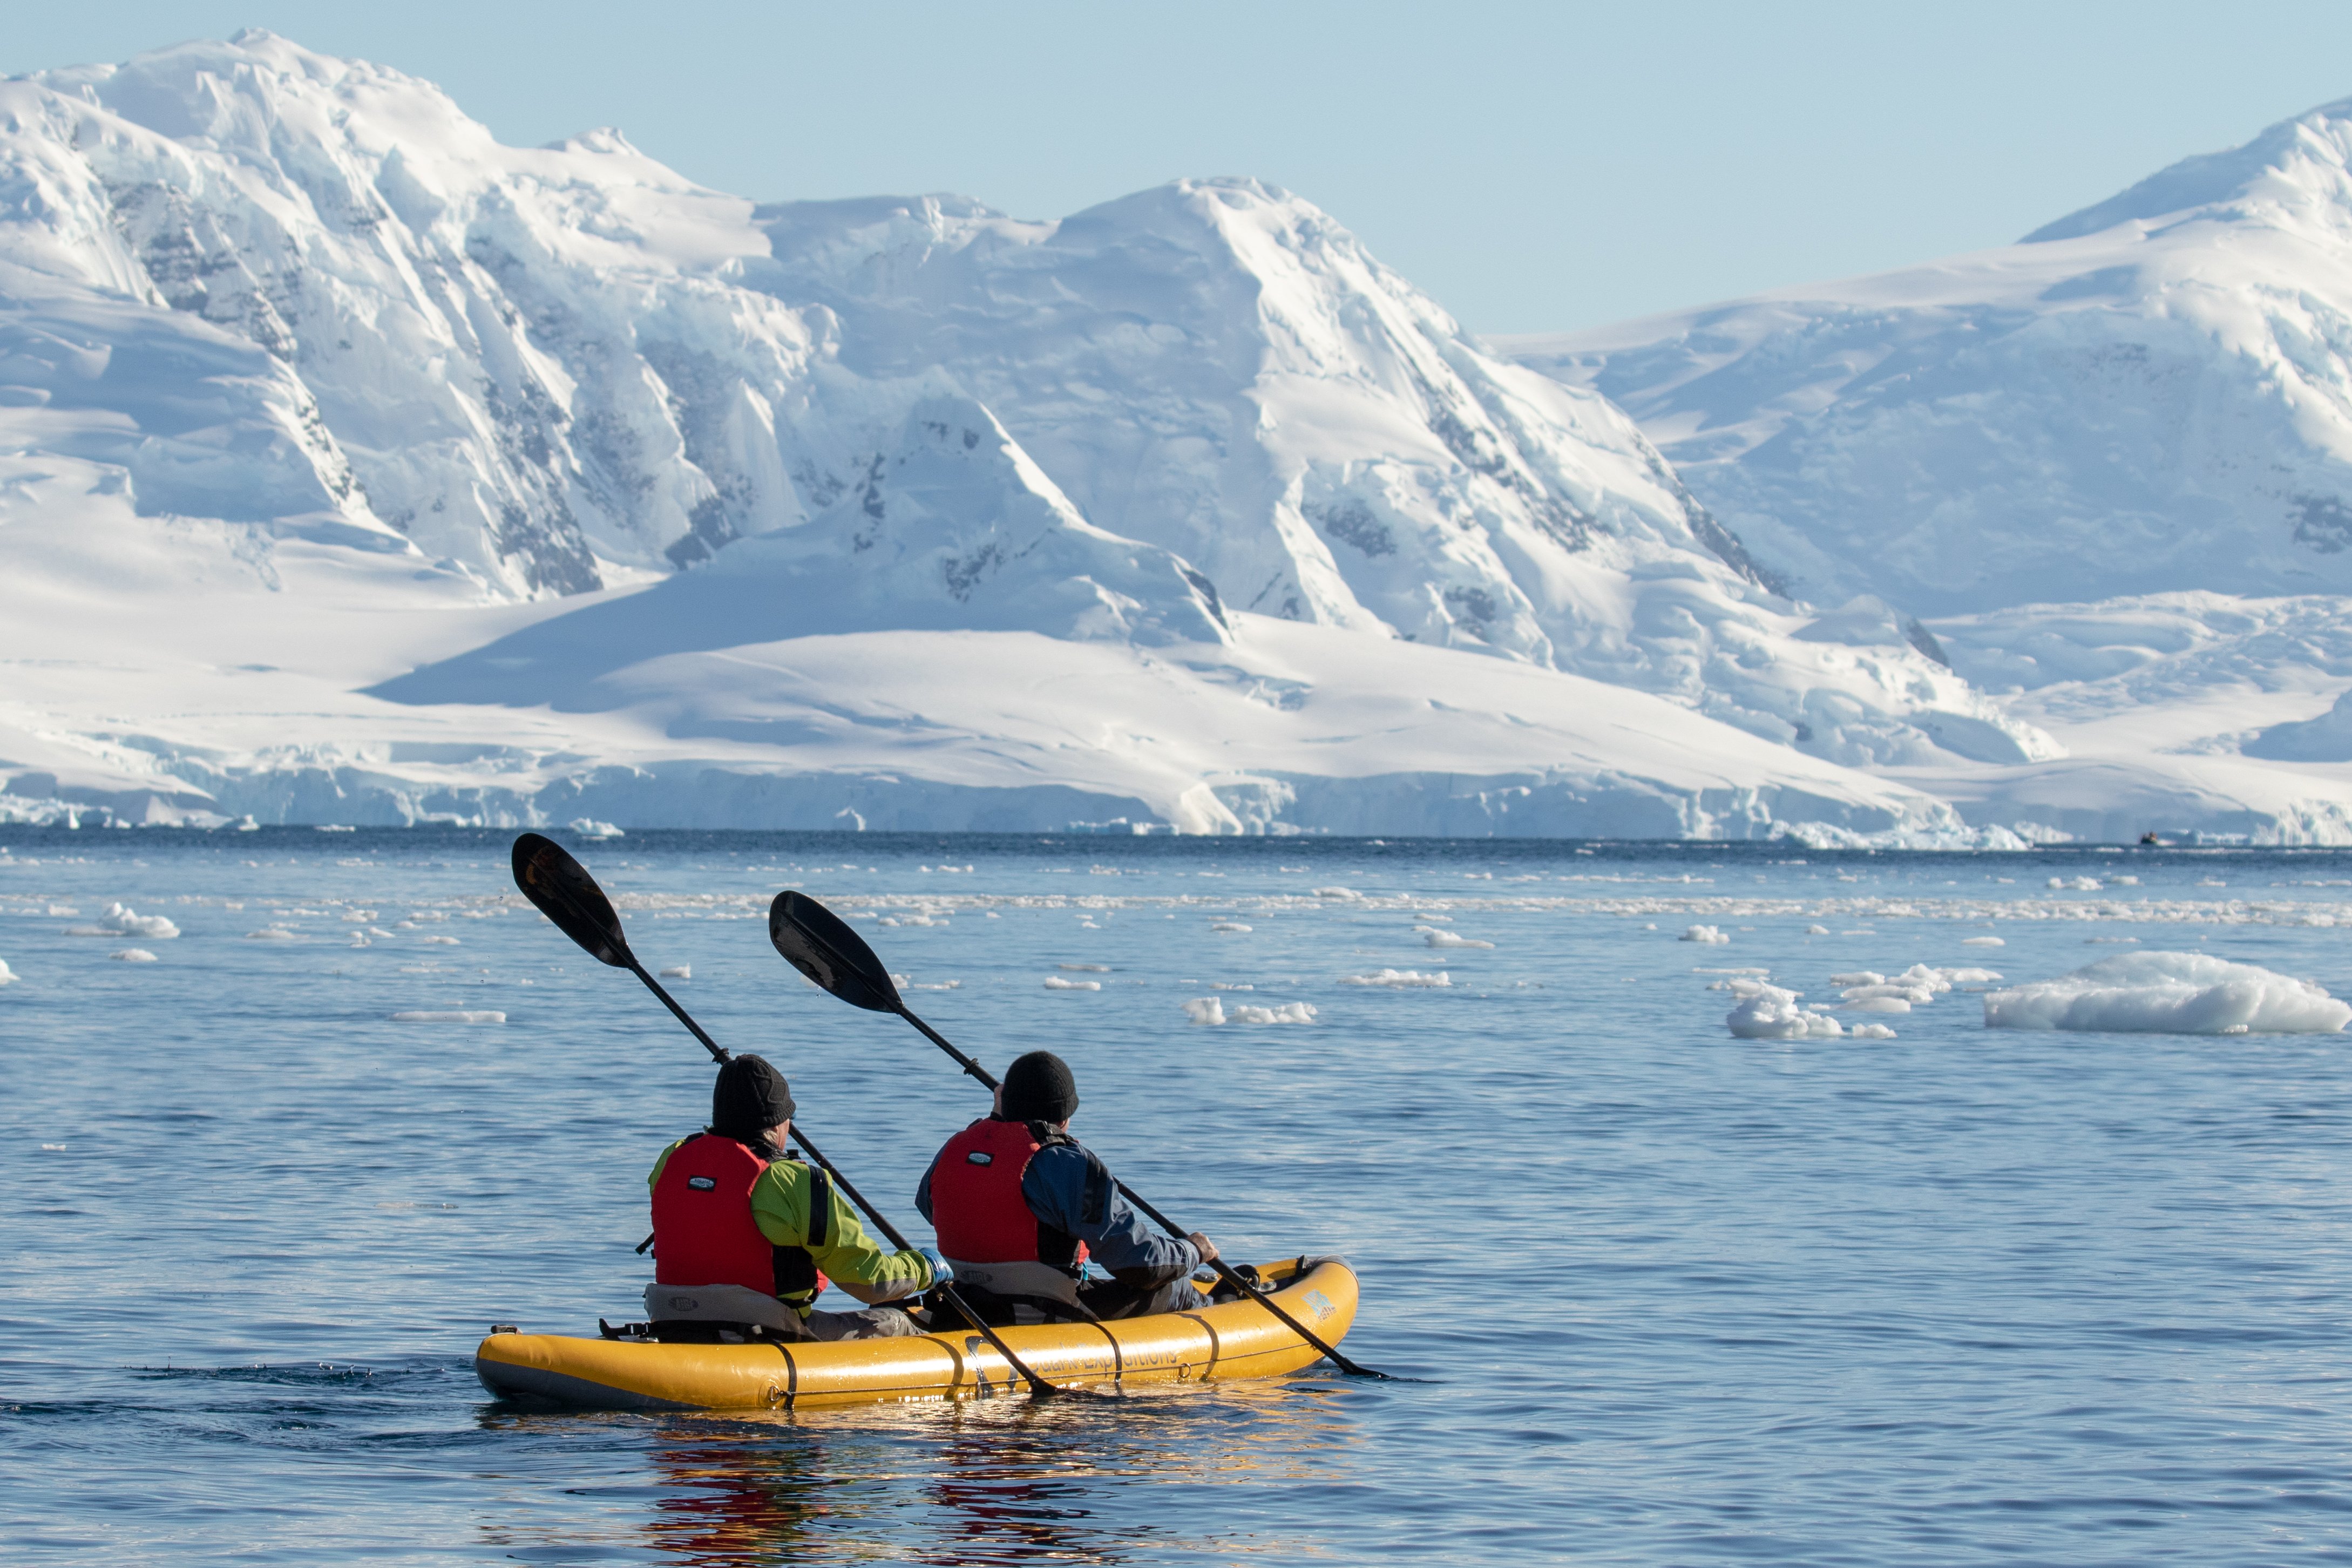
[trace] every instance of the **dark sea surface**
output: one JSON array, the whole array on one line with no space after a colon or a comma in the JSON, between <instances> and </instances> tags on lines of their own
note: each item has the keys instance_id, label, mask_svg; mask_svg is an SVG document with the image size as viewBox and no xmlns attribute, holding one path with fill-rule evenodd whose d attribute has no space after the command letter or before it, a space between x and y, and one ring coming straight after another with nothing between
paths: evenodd
<instances>
[{"instance_id":1,"label":"dark sea surface","mask_svg":"<svg viewBox=\"0 0 2352 1568\"><path fill-rule=\"evenodd\" d=\"M2262 1563L2352 1560L2352 1170L2345 1035L2192 1037L1990 1031L1965 989L1895 1016L1895 1040L1736 1040L1721 970L1752 967L1822 1001L1833 973L1972 965L2032 980L2129 950L2204 951L2352 991L2352 853L2248 851L1871 855L1755 846L651 833L574 846L619 899L636 948L721 1042L778 1061L824 1149L921 1240L910 1194L933 1149L986 1103L913 1030L827 999L774 956L761 915L778 888L802 886L854 919L932 1024L993 1066L1039 1046L1071 1059L1085 1099L1074 1128L1132 1185L1240 1258L1344 1252L1364 1286L1350 1354L1412 1380L1368 1384L1334 1374L1039 1406L1024 1400L757 1416L530 1414L488 1398L470 1357L492 1321L562 1333L641 1313L646 1166L708 1113L708 1058L627 974L593 965L511 894L505 832L204 832L0 829L0 1558L17 1563ZM1226 1010L1309 1003L1312 1022L1192 1024L1181 1004L1213 995ZM120 904L180 935L77 934ZM1448 977L1443 988L1349 985L1385 969ZM502 1012L502 1023L394 1022L415 1012Z\"/></svg>"}]
</instances>

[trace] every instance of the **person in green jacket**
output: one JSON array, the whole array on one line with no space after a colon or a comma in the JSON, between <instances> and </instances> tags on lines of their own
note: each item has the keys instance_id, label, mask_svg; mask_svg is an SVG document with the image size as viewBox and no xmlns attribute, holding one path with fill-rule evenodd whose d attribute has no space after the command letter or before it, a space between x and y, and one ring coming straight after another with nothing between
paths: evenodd
<instances>
[{"instance_id":1,"label":"person in green jacket","mask_svg":"<svg viewBox=\"0 0 2352 1568\"><path fill-rule=\"evenodd\" d=\"M878 1304L908 1300L933 1284L934 1268L919 1251L886 1252L866 1236L855 1211L824 1171L789 1155L786 1143L796 1107L783 1076L759 1056L744 1055L725 1062L718 1075L709 1127L666 1147L648 1174L657 1281L646 1291L646 1307L656 1335L666 1340L768 1337L831 1340L899 1336L923 1333L903 1309ZM844 1312L815 1310L814 1302L828 1281L869 1307Z\"/></svg>"}]
</instances>

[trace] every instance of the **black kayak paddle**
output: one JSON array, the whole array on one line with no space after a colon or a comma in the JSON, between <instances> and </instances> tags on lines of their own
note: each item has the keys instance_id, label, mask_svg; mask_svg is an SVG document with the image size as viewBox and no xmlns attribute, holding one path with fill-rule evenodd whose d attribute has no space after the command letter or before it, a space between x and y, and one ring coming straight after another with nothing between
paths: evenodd
<instances>
[{"instance_id":1,"label":"black kayak paddle","mask_svg":"<svg viewBox=\"0 0 2352 1568\"><path fill-rule=\"evenodd\" d=\"M857 1008L898 1015L961 1065L962 1071L993 1092L999 1081L908 1009L886 967L860 936L815 899L792 889L779 894L770 905L769 932L773 946L796 970L820 988ZM1220 1257L1210 1265L1229 1286L1257 1301L1341 1370L1351 1375L1389 1380L1391 1375L1359 1364L1308 1330L1267 1294L1240 1276ZM1171 1237L1187 1239L1189 1234L1121 1180L1117 1182L1118 1190Z\"/></svg>"},{"instance_id":2,"label":"black kayak paddle","mask_svg":"<svg viewBox=\"0 0 2352 1568\"><path fill-rule=\"evenodd\" d=\"M531 903L577 945L602 964L632 970L719 1063L730 1058L635 956L625 938L616 909L592 874L567 850L542 835L528 831L515 840L511 865L517 886ZM791 1137L816 1166L821 1166L898 1250L912 1250L909 1242L808 1138L800 1121L793 1121ZM946 1298L1026 1382L1034 1397L1045 1397L1066 1392L1029 1368L963 1300L950 1280L940 1281Z\"/></svg>"}]
</instances>

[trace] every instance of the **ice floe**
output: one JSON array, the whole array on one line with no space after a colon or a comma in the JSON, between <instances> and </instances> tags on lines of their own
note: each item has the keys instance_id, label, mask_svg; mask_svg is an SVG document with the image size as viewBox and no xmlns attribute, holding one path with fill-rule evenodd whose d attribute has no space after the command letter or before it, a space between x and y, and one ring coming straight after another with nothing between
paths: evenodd
<instances>
[{"instance_id":1,"label":"ice floe","mask_svg":"<svg viewBox=\"0 0 2352 1568\"><path fill-rule=\"evenodd\" d=\"M582 838L595 841L607 841L625 836L623 829L610 822L585 818L572 820L567 825L568 831Z\"/></svg>"},{"instance_id":2,"label":"ice floe","mask_svg":"<svg viewBox=\"0 0 2352 1568\"><path fill-rule=\"evenodd\" d=\"M1712 945L1727 944L1731 939L1716 925L1695 924L1687 927L1676 939L1681 941Z\"/></svg>"},{"instance_id":3,"label":"ice floe","mask_svg":"<svg viewBox=\"0 0 2352 1568\"><path fill-rule=\"evenodd\" d=\"M2005 939L1996 936L1974 936L1962 939L1961 946L1988 946L1997 947L2005 946Z\"/></svg>"},{"instance_id":4,"label":"ice floe","mask_svg":"<svg viewBox=\"0 0 2352 1568\"><path fill-rule=\"evenodd\" d=\"M659 977L684 980L691 980L691 966L681 964L662 968L659 972Z\"/></svg>"},{"instance_id":5,"label":"ice floe","mask_svg":"<svg viewBox=\"0 0 2352 1568\"><path fill-rule=\"evenodd\" d=\"M1467 937L1454 932L1433 926L1417 925L1414 930L1423 936L1427 946L1433 948L1459 949L1493 949L1496 946L1495 942Z\"/></svg>"},{"instance_id":6,"label":"ice floe","mask_svg":"<svg viewBox=\"0 0 2352 1568\"><path fill-rule=\"evenodd\" d=\"M1044 988L1050 990L1099 992L1103 984L1096 980L1069 980L1057 976L1046 976L1043 982Z\"/></svg>"},{"instance_id":7,"label":"ice floe","mask_svg":"<svg viewBox=\"0 0 2352 1568\"><path fill-rule=\"evenodd\" d=\"M1986 1027L2096 1032L2153 1032L2207 1034L2336 1032L2352 1019L2352 1008L2317 986L2255 966L2231 962L2209 955L2156 950L2109 957L2060 977L1988 994L1983 998Z\"/></svg>"},{"instance_id":8,"label":"ice floe","mask_svg":"<svg viewBox=\"0 0 2352 1568\"><path fill-rule=\"evenodd\" d=\"M1296 1001L1270 1007L1237 1004L1228 1011L1221 998L1213 996L1187 1000L1181 1005L1191 1021L1200 1025L1314 1023L1318 1010L1309 1003Z\"/></svg>"},{"instance_id":9,"label":"ice floe","mask_svg":"<svg viewBox=\"0 0 2352 1568\"><path fill-rule=\"evenodd\" d=\"M5 960L0 960L0 986L4 986L13 983L18 978L8 967Z\"/></svg>"},{"instance_id":10,"label":"ice floe","mask_svg":"<svg viewBox=\"0 0 2352 1568\"><path fill-rule=\"evenodd\" d=\"M504 1024L508 1016L501 1010L405 1010L390 1015L390 1021L413 1023Z\"/></svg>"},{"instance_id":11,"label":"ice floe","mask_svg":"<svg viewBox=\"0 0 2352 1568\"><path fill-rule=\"evenodd\" d=\"M301 939L296 932L280 926L268 926L246 933L246 940L298 941Z\"/></svg>"},{"instance_id":12,"label":"ice floe","mask_svg":"<svg viewBox=\"0 0 2352 1568\"><path fill-rule=\"evenodd\" d=\"M111 903L94 925L69 927L66 934L74 936L135 936L152 939L167 939L179 936L180 929L167 917L157 915L142 915L120 903Z\"/></svg>"},{"instance_id":13,"label":"ice floe","mask_svg":"<svg viewBox=\"0 0 2352 1568\"><path fill-rule=\"evenodd\" d=\"M113 960L133 963L158 963L157 956L152 952L142 948L131 947L114 951L108 956Z\"/></svg>"},{"instance_id":14,"label":"ice floe","mask_svg":"<svg viewBox=\"0 0 2352 1568\"><path fill-rule=\"evenodd\" d=\"M1211 927L1213 933L1250 933L1254 928L1250 925L1235 922L1214 922Z\"/></svg>"},{"instance_id":15,"label":"ice floe","mask_svg":"<svg viewBox=\"0 0 2352 1568\"><path fill-rule=\"evenodd\" d=\"M1736 1038L1753 1039L1835 1038L1845 1032L1835 1018L1798 1006L1798 992L1759 983L1752 994L1745 995L1726 1017L1726 1025Z\"/></svg>"},{"instance_id":16,"label":"ice floe","mask_svg":"<svg viewBox=\"0 0 2352 1568\"><path fill-rule=\"evenodd\" d=\"M1351 986L1397 988L1451 988L1450 973L1444 971L1424 974L1414 970L1399 970L1384 967L1373 974L1344 976L1339 983Z\"/></svg>"},{"instance_id":17,"label":"ice floe","mask_svg":"<svg viewBox=\"0 0 2352 1568\"><path fill-rule=\"evenodd\" d=\"M1055 967L1064 972L1104 974L1111 972L1109 965L1081 963L1058 963Z\"/></svg>"},{"instance_id":18,"label":"ice floe","mask_svg":"<svg viewBox=\"0 0 2352 1568\"><path fill-rule=\"evenodd\" d=\"M1849 1031L1850 1037L1858 1040L1890 1040L1897 1038L1896 1030L1886 1025L1876 1023L1863 1023L1855 1026Z\"/></svg>"}]
</instances>

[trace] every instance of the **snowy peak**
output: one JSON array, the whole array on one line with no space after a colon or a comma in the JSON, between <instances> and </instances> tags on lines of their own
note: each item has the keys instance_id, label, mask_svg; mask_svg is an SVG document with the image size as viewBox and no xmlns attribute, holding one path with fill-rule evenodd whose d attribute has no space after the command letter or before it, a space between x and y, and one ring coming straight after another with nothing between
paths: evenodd
<instances>
[{"instance_id":1,"label":"snowy peak","mask_svg":"<svg viewBox=\"0 0 2352 1568\"><path fill-rule=\"evenodd\" d=\"M2352 99L2343 99L2273 125L2240 148L2187 158L2109 198L2035 230L2019 243L2030 245L2083 237L2128 223L2150 224L2196 209L2226 206L2308 207L2318 202L2339 207L2352 206L2352 174L2347 174L2347 160L2352 158ZM2221 216L2245 217L2244 211Z\"/></svg>"}]
</instances>

